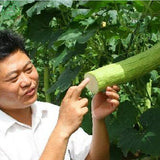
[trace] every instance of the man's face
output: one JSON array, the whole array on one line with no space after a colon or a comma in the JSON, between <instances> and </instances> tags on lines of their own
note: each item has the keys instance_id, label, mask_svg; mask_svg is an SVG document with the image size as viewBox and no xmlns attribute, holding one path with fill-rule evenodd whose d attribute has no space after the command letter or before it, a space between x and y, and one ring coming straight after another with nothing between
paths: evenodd
<instances>
[{"instance_id":1,"label":"man's face","mask_svg":"<svg viewBox=\"0 0 160 160\"><path fill-rule=\"evenodd\" d=\"M19 50L9 55L9 56L2 60L0 60L0 108L5 109L21 109L29 106L34 102L35 102L37 98L38 78L38 74L36 69L32 63L31 62L28 56L21 51Z\"/></svg>"}]
</instances>

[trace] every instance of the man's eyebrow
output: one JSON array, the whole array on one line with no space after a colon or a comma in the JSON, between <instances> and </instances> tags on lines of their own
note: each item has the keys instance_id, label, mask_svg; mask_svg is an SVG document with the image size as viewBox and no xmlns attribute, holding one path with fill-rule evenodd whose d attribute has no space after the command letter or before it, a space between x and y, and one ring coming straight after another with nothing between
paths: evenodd
<instances>
[{"instance_id":1,"label":"man's eyebrow","mask_svg":"<svg viewBox=\"0 0 160 160\"><path fill-rule=\"evenodd\" d=\"M10 72L6 75L6 78L12 75L13 74L18 72L18 70L14 70ZM33 62L29 61L22 67L25 68L26 68L28 64L33 64L31 63Z\"/></svg>"}]
</instances>

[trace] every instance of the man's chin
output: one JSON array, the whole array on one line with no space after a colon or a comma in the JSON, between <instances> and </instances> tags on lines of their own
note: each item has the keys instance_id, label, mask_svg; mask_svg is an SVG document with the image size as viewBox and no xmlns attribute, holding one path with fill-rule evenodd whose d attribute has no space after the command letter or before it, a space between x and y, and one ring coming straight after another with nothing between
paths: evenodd
<instances>
[{"instance_id":1,"label":"man's chin","mask_svg":"<svg viewBox=\"0 0 160 160\"><path fill-rule=\"evenodd\" d=\"M24 105L29 106L31 106L37 99L37 95L38 94L34 95L35 96L24 101Z\"/></svg>"}]
</instances>

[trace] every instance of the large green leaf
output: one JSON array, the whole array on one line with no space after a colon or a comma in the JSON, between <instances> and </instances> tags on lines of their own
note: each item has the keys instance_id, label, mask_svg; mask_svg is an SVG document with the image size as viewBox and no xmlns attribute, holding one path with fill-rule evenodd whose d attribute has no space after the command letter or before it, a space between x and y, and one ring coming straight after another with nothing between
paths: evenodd
<instances>
[{"instance_id":1,"label":"large green leaf","mask_svg":"<svg viewBox=\"0 0 160 160\"><path fill-rule=\"evenodd\" d=\"M72 20L77 21L78 21L86 18L88 13L89 13L90 10L88 9L72 9L71 12L72 16L74 19Z\"/></svg>"},{"instance_id":2,"label":"large green leaf","mask_svg":"<svg viewBox=\"0 0 160 160\"><path fill-rule=\"evenodd\" d=\"M112 144L110 147L110 160L122 160L123 155L120 149L121 148L119 148L115 145Z\"/></svg>"},{"instance_id":3,"label":"large green leaf","mask_svg":"<svg viewBox=\"0 0 160 160\"><path fill-rule=\"evenodd\" d=\"M127 157L128 152L131 151L134 153L140 149L141 138L142 140L143 136L145 135L139 132L135 129L131 128L127 128L129 129L126 129L121 133L120 138L118 144L118 145L121 149L125 157L126 155Z\"/></svg>"},{"instance_id":4,"label":"large green leaf","mask_svg":"<svg viewBox=\"0 0 160 160\"><path fill-rule=\"evenodd\" d=\"M88 26L94 23L95 22L95 18L90 17L86 19L84 19L84 20L79 22L80 24L84 26Z\"/></svg>"},{"instance_id":5,"label":"large green leaf","mask_svg":"<svg viewBox=\"0 0 160 160\"><path fill-rule=\"evenodd\" d=\"M45 1L47 0L42 1L28 0L30 1L27 0L23 1L15 1L15 3L18 7L22 7L22 6L30 4L28 3L36 2L32 4L34 5L31 5L26 11L27 15L30 17L34 15L35 14L40 14L41 12L42 11L48 8L55 8L59 9L60 6L63 5L67 7L71 7L73 2L73 0L65 0L65 1L60 0L52 1L54 0L49 0Z\"/></svg>"},{"instance_id":6,"label":"large green leaf","mask_svg":"<svg viewBox=\"0 0 160 160\"><path fill-rule=\"evenodd\" d=\"M150 8L151 10L152 15L156 16L160 16L160 2L158 1L153 1L151 4Z\"/></svg>"},{"instance_id":7,"label":"large green leaf","mask_svg":"<svg viewBox=\"0 0 160 160\"><path fill-rule=\"evenodd\" d=\"M62 63L64 59L67 55L67 49L65 48L58 56L54 58L53 65L54 69L55 68L60 64Z\"/></svg>"},{"instance_id":8,"label":"large green leaf","mask_svg":"<svg viewBox=\"0 0 160 160\"><path fill-rule=\"evenodd\" d=\"M51 93L55 91L56 90L60 90L58 91L63 92L67 90L72 83L72 82L79 72L81 68L82 67L78 66L76 67L73 69L72 69L69 67L66 68L64 72L60 75L56 83L52 85L50 89L49 88L48 93Z\"/></svg>"},{"instance_id":9,"label":"large green leaf","mask_svg":"<svg viewBox=\"0 0 160 160\"><path fill-rule=\"evenodd\" d=\"M41 2L36 2L32 7L27 10L27 12L26 12L29 17L30 17L35 14L40 14L42 10L44 10L47 6L49 2L45 1L39 1Z\"/></svg>"},{"instance_id":10,"label":"large green leaf","mask_svg":"<svg viewBox=\"0 0 160 160\"><path fill-rule=\"evenodd\" d=\"M35 2L35 0L22 0L24 1L20 0L15 0L17 1L13 1L16 6L18 7L22 7L27 4Z\"/></svg>"},{"instance_id":11,"label":"large green leaf","mask_svg":"<svg viewBox=\"0 0 160 160\"><path fill-rule=\"evenodd\" d=\"M136 121L138 114L138 109L134 106L128 101L124 101L126 102L121 103L117 112L117 118L121 123L121 127L129 128L134 126L133 125L137 122Z\"/></svg>"},{"instance_id":12,"label":"large green leaf","mask_svg":"<svg viewBox=\"0 0 160 160\"><path fill-rule=\"evenodd\" d=\"M0 1L0 5L4 6L2 7L7 7L10 3L10 1Z\"/></svg>"},{"instance_id":13,"label":"large green leaf","mask_svg":"<svg viewBox=\"0 0 160 160\"><path fill-rule=\"evenodd\" d=\"M85 43L96 33L98 29L95 27L93 28L91 28L87 30L87 31L82 33L82 35L80 35L77 41L79 42L77 43Z\"/></svg>"},{"instance_id":14,"label":"large green leaf","mask_svg":"<svg viewBox=\"0 0 160 160\"><path fill-rule=\"evenodd\" d=\"M53 67L55 68L60 64L66 64L72 57L77 55L82 54L84 53L87 46L87 45L86 43L82 44L76 43L74 47L74 49L70 49L64 48L62 50L60 49L58 50L56 55L53 59Z\"/></svg>"},{"instance_id":15,"label":"large green leaf","mask_svg":"<svg viewBox=\"0 0 160 160\"><path fill-rule=\"evenodd\" d=\"M78 39L81 34L82 36L82 32L78 29L73 29L71 28L69 29L61 35L58 39L58 41L63 41L76 40Z\"/></svg>"},{"instance_id":16,"label":"large green leaf","mask_svg":"<svg viewBox=\"0 0 160 160\"><path fill-rule=\"evenodd\" d=\"M148 154L156 156L160 155L160 146L159 148L160 141L159 136L160 138L160 124L159 126L160 118L160 108L152 108L143 113L142 117L141 115L140 122L142 124L145 134L142 140L141 141L141 149L144 153L148 153Z\"/></svg>"},{"instance_id":17,"label":"large green leaf","mask_svg":"<svg viewBox=\"0 0 160 160\"><path fill-rule=\"evenodd\" d=\"M140 126L141 124L143 128L141 130L137 130L132 128L124 130L123 134L121 134L119 142L119 146L121 147L124 154L126 156L129 151L136 152L136 151L140 151L144 153L149 154L153 156L157 156L160 155L160 150L159 146L160 142L159 136L160 138L160 127L159 123L160 119L160 108L152 108L143 113L140 119Z\"/></svg>"},{"instance_id":18,"label":"large green leaf","mask_svg":"<svg viewBox=\"0 0 160 160\"><path fill-rule=\"evenodd\" d=\"M160 108L152 108L150 109L149 109L145 112L143 113L140 119L140 123L141 123L144 129L144 130L148 131L152 131L158 133L160 133L160 124L159 126L160 118Z\"/></svg>"},{"instance_id":19,"label":"large green leaf","mask_svg":"<svg viewBox=\"0 0 160 160\"><path fill-rule=\"evenodd\" d=\"M10 2L10 3L6 1L4 1L1 7L1 11L0 22L1 20L3 24L3 21L8 20L8 21L13 17L17 15L17 13L21 10L15 6L17 5L13 5L15 4L13 3Z\"/></svg>"},{"instance_id":20,"label":"large green leaf","mask_svg":"<svg viewBox=\"0 0 160 160\"><path fill-rule=\"evenodd\" d=\"M124 101L126 102L121 103L118 109L116 118L112 117L111 115L110 118L107 118L106 123L107 123L110 139L112 141L113 141L117 140L119 136L123 133L123 131L129 128L131 128L135 125L138 114L138 109L134 106L128 101Z\"/></svg>"},{"instance_id":21,"label":"large green leaf","mask_svg":"<svg viewBox=\"0 0 160 160\"><path fill-rule=\"evenodd\" d=\"M50 46L51 45L51 41L53 45L53 43L58 37L61 33L61 31L60 30L56 30L54 33L54 31L49 25L49 23L53 17L55 12L53 11L44 11L39 15L35 15L33 16L28 20L27 35L30 39L34 41L39 42L45 43L46 42L50 42Z\"/></svg>"},{"instance_id":22,"label":"large green leaf","mask_svg":"<svg viewBox=\"0 0 160 160\"><path fill-rule=\"evenodd\" d=\"M66 51L68 52L68 55L64 58L63 63L65 63L69 60L74 56L82 54L86 53L85 52L85 50L87 46L87 43L83 43L83 44L76 43L74 47L74 49Z\"/></svg>"},{"instance_id":23,"label":"large green leaf","mask_svg":"<svg viewBox=\"0 0 160 160\"><path fill-rule=\"evenodd\" d=\"M112 3L108 1L88 1L88 2L83 5L90 8L91 8L91 9L96 11L100 9L101 8L106 7L108 3Z\"/></svg>"}]
</instances>

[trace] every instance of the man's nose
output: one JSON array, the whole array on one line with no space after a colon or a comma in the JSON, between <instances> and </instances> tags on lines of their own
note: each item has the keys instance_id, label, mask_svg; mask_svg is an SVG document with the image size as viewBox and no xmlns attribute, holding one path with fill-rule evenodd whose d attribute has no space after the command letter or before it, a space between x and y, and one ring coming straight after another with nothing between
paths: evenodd
<instances>
[{"instance_id":1,"label":"man's nose","mask_svg":"<svg viewBox=\"0 0 160 160\"><path fill-rule=\"evenodd\" d=\"M27 75L24 73L22 73L20 77L21 78L20 81L21 81L20 84L22 88L27 87L31 85L31 80L28 75Z\"/></svg>"}]
</instances>

